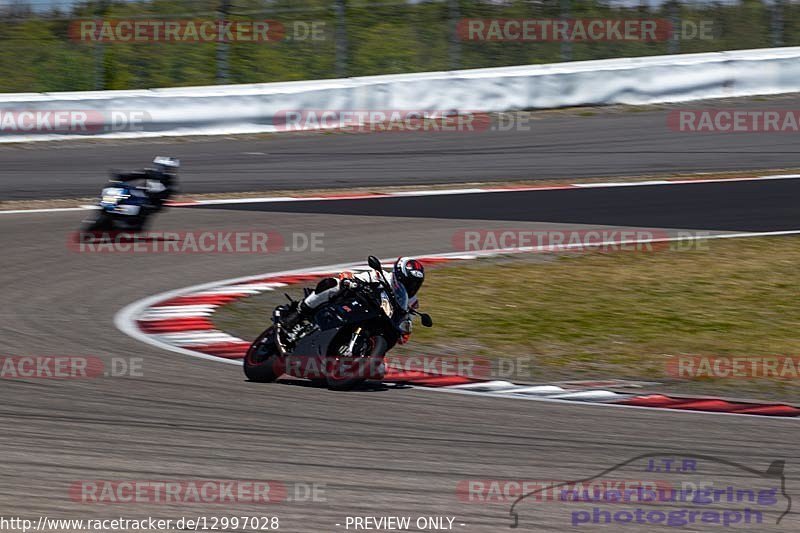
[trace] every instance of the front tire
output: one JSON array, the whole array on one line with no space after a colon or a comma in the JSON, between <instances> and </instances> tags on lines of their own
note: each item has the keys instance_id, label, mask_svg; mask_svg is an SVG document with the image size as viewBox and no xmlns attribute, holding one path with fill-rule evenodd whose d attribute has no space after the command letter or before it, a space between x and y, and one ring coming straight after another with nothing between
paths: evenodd
<instances>
[{"instance_id":1,"label":"front tire","mask_svg":"<svg viewBox=\"0 0 800 533\"><path fill-rule=\"evenodd\" d=\"M113 229L114 225L112 216L105 211L101 211L92 219L87 219L83 221L83 225L82 232L98 232L109 231Z\"/></svg>"},{"instance_id":2,"label":"front tire","mask_svg":"<svg viewBox=\"0 0 800 533\"><path fill-rule=\"evenodd\" d=\"M284 373L284 363L273 341L274 331L274 327L271 327L266 330L252 343L245 356L243 368L245 375L250 381L262 383L273 382Z\"/></svg>"},{"instance_id":3,"label":"front tire","mask_svg":"<svg viewBox=\"0 0 800 533\"><path fill-rule=\"evenodd\" d=\"M355 358L351 357L329 356L326 365L326 378L329 390L350 390L360 385L369 378L383 378L382 374L385 354L388 349L388 342L381 336L374 336L369 338L370 345L367 355ZM374 372L379 370L381 375L375 376Z\"/></svg>"}]
</instances>

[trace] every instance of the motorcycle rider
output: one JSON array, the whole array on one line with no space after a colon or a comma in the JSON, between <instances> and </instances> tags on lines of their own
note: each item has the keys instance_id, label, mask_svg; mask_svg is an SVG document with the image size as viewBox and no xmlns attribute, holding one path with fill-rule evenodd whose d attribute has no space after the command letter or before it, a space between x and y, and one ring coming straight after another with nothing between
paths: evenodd
<instances>
[{"instance_id":1,"label":"motorcycle rider","mask_svg":"<svg viewBox=\"0 0 800 533\"><path fill-rule=\"evenodd\" d=\"M177 173L181 162L176 158L161 156L156 156L153 161L153 167L149 167L142 170L120 173L114 172L113 177L116 181L127 182L141 180L145 184L132 190L148 197L151 208L155 211L160 211L167 200L177 192Z\"/></svg>"},{"instance_id":2,"label":"motorcycle rider","mask_svg":"<svg viewBox=\"0 0 800 533\"><path fill-rule=\"evenodd\" d=\"M276 317L287 330L291 330L301 321L310 317L316 308L334 298L344 290L357 287L357 281L371 283L380 281L379 274L373 270L361 273L343 272L337 277L328 277L319 281L315 289L296 306L282 309L288 313L283 315L280 308L276 311ZM403 344L407 341L412 329L412 318L410 310L418 308L417 294L424 281L424 267L419 260L406 257L399 257L394 264L391 272L385 275L390 286L399 290L405 290L408 296L408 305L405 315L399 321L399 328L402 334L399 342Z\"/></svg>"}]
</instances>

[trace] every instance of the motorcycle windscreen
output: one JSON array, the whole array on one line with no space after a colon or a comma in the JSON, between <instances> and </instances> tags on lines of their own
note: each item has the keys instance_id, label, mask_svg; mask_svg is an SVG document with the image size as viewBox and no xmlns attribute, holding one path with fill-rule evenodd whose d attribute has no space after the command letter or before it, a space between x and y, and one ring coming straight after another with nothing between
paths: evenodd
<instances>
[{"instance_id":1,"label":"motorcycle windscreen","mask_svg":"<svg viewBox=\"0 0 800 533\"><path fill-rule=\"evenodd\" d=\"M403 285L393 280L392 287L395 298L401 309L406 310L408 309L409 297L407 291Z\"/></svg>"}]
</instances>

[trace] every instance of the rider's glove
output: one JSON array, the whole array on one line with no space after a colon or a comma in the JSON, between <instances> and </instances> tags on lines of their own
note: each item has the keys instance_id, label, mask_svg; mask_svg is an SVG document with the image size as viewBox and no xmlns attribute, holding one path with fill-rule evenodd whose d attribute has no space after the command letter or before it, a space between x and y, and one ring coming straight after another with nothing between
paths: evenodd
<instances>
[{"instance_id":1,"label":"rider's glove","mask_svg":"<svg viewBox=\"0 0 800 533\"><path fill-rule=\"evenodd\" d=\"M405 319L398 325L398 329L404 334L410 334L413 326L412 320L410 317Z\"/></svg>"}]
</instances>

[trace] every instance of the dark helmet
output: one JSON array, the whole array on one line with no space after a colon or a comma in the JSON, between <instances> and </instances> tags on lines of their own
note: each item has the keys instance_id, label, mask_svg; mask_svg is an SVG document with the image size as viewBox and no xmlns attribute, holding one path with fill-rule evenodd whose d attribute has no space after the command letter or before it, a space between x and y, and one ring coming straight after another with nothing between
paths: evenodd
<instances>
[{"instance_id":1,"label":"dark helmet","mask_svg":"<svg viewBox=\"0 0 800 533\"><path fill-rule=\"evenodd\" d=\"M418 260L405 257L399 257L395 263L393 269L394 280L405 288L410 298L416 295L424 281L424 268L422 263Z\"/></svg>"}]
</instances>

